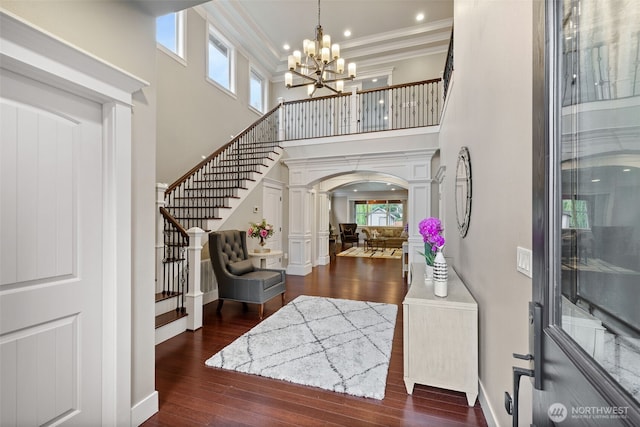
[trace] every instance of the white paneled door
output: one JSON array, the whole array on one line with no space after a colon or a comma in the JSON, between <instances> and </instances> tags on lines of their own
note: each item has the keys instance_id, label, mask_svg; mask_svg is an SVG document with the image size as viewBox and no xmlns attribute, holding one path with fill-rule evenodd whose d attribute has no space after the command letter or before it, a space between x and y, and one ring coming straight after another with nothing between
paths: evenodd
<instances>
[{"instance_id":1,"label":"white paneled door","mask_svg":"<svg viewBox=\"0 0 640 427\"><path fill-rule=\"evenodd\" d=\"M274 250L282 250L282 187L278 184L265 184L263 195L264 217L268 222L274 226L274 234L271 238L267 240L268 246L266 246ZM281 268L282 262L281 258L270 257L272 258L267 258L267 268Z\"/></svg>"},{"instance_id":2,"label":"white paneled door","mask_svg":"<svg viewBox=\"0 0 640 427\"><path fill-rule=\"evenodd\" d=\"M40 425L61 423L86 426L99 424L102 410L102 303L103 225L102 186L102 105L17 75L2 69L0 100L0 242L0 425Z\"/></svg>"}]
</instances>

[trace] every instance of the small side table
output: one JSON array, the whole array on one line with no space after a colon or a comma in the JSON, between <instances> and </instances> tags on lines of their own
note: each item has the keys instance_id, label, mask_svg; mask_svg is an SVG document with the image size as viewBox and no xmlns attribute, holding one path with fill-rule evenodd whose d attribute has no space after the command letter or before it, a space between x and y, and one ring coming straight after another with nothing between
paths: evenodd
<instances>
[{"instance_id":1,"label":"small side table","mask_svg":"<svg viewBox=\"0 0 640 427\"><path fill-rule=\"evenodd\" d=\"M248 254L250 257L259 258L260 264L260 268L266 268L266 260L269 258L273 258L282 256L283 252L280 250L272 250L269 252L259 252L249 251Z\"/></svg>"},{"instance_id":2,"label":"small side table","mask_svg":"<svg viewBox=\"0 0 640 427\"><path fill-rule=\"evenodd\" d=\"M388 240L384 237L379 237L375 238L365 239L365 250L372 249L372 250L381 249L386 249L386 240Z\"/></svg>"}]
</instances>

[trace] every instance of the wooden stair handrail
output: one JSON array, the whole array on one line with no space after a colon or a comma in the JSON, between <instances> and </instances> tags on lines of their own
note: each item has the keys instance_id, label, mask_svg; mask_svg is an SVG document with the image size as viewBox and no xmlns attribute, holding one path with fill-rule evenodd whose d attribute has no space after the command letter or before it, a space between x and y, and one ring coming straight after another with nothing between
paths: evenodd
<instances>
[{"instance_id":1,"label":"wooden stair handrail","mask_svg":"<svg viewBox=\"0 0 640 427\"><path fill-rule=\"evenodd\" d=\"M165 190L165 195L167 195L184 182L209 162L234 143L239 139L250 132L254 128L267 119L280 108L280 104L279 104L245 129L228 143L221 147L204 159L178 179Z\"/></svg>"},{"instance_id":2,"label":"wooden stair handrail","mask_svg":"<svg viewBox=\"0 0 640 427\"><path fill-rule=\"evenodd\" d=\"M179 231L182 236L188 239L189 237L187 232L184 228L171 214L165 207L160 207L159 209L162 216L174 226Z\"/></svg>"}]
</instances>

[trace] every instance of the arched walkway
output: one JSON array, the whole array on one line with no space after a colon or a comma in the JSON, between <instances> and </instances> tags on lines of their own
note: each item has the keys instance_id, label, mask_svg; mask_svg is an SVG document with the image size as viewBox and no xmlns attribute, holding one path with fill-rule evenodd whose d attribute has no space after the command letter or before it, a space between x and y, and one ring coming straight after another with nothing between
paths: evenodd
<instances>
[{"instance_id":1,"label":"arched walkway","mask_svg":"<svg viewBox=\"0 0 640 427\"><path fill-rule=\"evenodd\" d=\"M327 264L329 260L328 240L329 236L329 191L337 186L353 181L356 173L360 176L364 173L372 177L382 174L388 181L392 177L408 189L408 199L406 217L408 224L414 224L421 218L431 215L431 161L438 148L421 149L383 153L377 153L346 155L284 160L289 169L289 262L286 273L294 275L305 275L310 273L315 260L320 264ZM409 253L411 262L414 251L422 247L422 239L416 228L409 226Z\"/></svg>"}]
</instances>

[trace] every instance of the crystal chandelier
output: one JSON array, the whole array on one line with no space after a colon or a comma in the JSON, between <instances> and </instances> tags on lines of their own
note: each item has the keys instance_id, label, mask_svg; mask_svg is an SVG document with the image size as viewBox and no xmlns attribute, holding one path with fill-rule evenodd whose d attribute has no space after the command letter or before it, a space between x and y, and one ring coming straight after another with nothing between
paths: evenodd
<instances>
[{"instance_id":1,"label":"crystal chandelier","mask_svg":"<svg viewBox=\"0 0 640 427\"><path fill-rule=\"evenodd\" d=\"M356 75L356 63L348 63L347 74L344 74L345 60L340 57L340 48L338 44L331 44L331 36L323 34L323 30L320 24L320 0L318 0L318 24L315 31L315 40L304 39L303 44L304 61L300 51L296 50L288 58L288 70L285 74L285 84L287 88L307 86L308 95L313 96L316 90L325 87L336 93L341 93L344 88L344 81L353 80ZM301 83L293 84L294 75L302 79Z\"/></svg>"}]
</instances>

